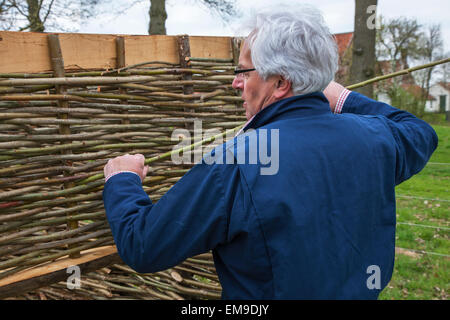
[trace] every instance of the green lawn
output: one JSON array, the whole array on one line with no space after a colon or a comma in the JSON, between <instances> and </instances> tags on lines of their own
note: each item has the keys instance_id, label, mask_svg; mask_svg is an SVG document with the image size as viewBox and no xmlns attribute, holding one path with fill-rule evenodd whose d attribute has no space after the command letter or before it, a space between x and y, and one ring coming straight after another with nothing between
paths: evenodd
<instances>
[{"instance_id":1,"label":"green lawn","mask_svg":"<svg viewBox=\"0 0 450 320\"><path fill-rule=\"evenodd\" d=\"M392 280L380 295L379 299L448 299L450 284L450 243L449 239L450 229L450 126L444 122L437 122L441 125L433 124L439 138L439 145L426 167L418 174L396 187L397 199L397 213L396 254L394 271Z\"/></svg>"}]
</instances>

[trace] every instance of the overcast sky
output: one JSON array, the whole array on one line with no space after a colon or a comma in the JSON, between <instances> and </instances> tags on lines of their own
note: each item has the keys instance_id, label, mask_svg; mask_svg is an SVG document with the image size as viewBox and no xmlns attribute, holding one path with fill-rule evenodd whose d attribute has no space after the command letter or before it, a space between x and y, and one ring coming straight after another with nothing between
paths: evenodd
<instances>
[{"instance_id":1,"label":"overcast sky","mask_svg":"<svg viewBox=\"0 0 450 320\"><path fill-rule=\"evenodd\" d=\"M243 14L240 18L225 22L217 15L215 15L204 6L198 4L201 0L167 0L166 9L169 17L166 22L167 34L172 35L184 34L195 35L228 36L245 36L241 30L241 21L253 11L268 5L281 5L285 3L310 3L321 10L332 32L339 33L353 31L354 21L354 0L263 0L237 0L238 10ZM450 51L450 0L378 0L378 14L387 18L400 17L416 18L422 24L440 23L442 28L442 34L445 45L446 51ZM135 5L118 16L109 16L102 15L84 22L79 28L79 32L88 33L127 34L148 34L149 11L149 1L147 0ZM122 3L132 3L132 0L114 0L115 5Z\"/></svg>"}]
</instances>

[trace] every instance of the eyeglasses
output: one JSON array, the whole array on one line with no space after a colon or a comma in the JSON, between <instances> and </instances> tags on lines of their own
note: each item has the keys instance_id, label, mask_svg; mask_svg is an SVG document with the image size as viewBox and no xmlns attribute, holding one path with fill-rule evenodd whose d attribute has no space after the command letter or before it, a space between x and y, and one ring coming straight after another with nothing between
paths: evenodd
<instances>
[{"instance_id":1,"label":"eyeglasses","mask_svg":"<svg viewBox=\"0 0 450 320\"><path fill-rule=\"evenodd\" d=\"M255 68L247 69L240 69L236 68L234 71L235 76L239 78L245 77L246 78L249 76L247 75L248 76L245 75L249 72L257 70Z\"/></svg>"}]
</instances>

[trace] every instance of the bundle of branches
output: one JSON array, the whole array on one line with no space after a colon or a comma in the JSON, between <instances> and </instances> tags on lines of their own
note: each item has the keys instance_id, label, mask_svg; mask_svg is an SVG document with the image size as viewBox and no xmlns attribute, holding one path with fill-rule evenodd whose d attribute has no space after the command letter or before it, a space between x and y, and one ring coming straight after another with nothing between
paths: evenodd
<instances>
[{"instance_id":1,"label":"bundle of branches","mask_svg":"<svg viewBox=\"0 0 450 320\"><path fill-rule=\"evenodd\" d=\"M184 164L173 160L172 156L180 152L174 150L205 138L198 135L198 124L212 135L240 125L245 121L240 102L231 86L233 65L233 60L191 59L189 68L158 61L148 62L117 70L98 70L68 73L63 77L55 77L51 74L1 74L0 87L0 280L31 267L67 256L75 257L83 250L113 244L113 239L106 221L102 200L103 168L108 159L124 154L142 153L151 162L151 172L143 183L144 190L156 201L193 166L196 154L206 152L223 140L212 143L206 148L185 149L177 159L184 159ZM185 292L171 290L168 297ZM198 281L189 276L183 276L185 280ZM142 278L132 277L136 281Z\"/></svg>"}]
</instances>

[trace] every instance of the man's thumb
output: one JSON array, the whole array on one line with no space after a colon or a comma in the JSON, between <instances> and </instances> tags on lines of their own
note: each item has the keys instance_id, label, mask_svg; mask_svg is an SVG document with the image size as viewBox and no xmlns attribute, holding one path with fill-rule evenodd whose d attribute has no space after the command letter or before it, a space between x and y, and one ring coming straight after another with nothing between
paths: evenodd
<instances>
[{"instance_id":1,"label":"man's thumb","mask_svg":"<svg viewBox=\"0 0 450 320\"><path fill-rule=\"evenodd\" d=\"M147 175L147 174L149 170L149 166L147 165L148 166L144 166L143 173L143 181Z\"/></svg>"}]
</instances>

